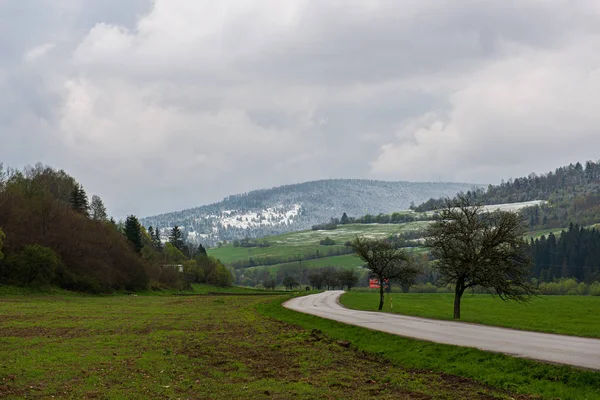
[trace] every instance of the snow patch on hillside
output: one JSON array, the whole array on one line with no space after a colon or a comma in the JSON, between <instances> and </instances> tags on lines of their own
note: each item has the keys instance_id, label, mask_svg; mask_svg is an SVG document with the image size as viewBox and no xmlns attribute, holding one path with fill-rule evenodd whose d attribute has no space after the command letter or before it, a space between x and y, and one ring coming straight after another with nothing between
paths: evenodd
<instances>
[{"instance_id":1,"label":"snow patch on hillside","mask_svg":"<svg viewBox=\"0 0 600 400\"><path fill-rule=\"evenodd\" d=\"M491 212L499 210L502 211L510 211L515 212L527 207L536 206L540 206L547 203L547 201L541 200L530 201L517 203L512 203L492 205L488 205L484 206L484 210Z\"/></svg>"},{"instance_id":2,"label":"snow patch on hillside","mask_svg":"<svg viewBox=\"0 0 600 400\"><path fill-rule=\"evenodd\" d=\"M243 212L235 210L227 210L222 212L220 216L214 214L208 217L218 218L218 224L223 227L230 227L244 229L260 226L265 226L286 225L290 223L299 215L301 208L300 204L294 204L287 207L280 206L268 208L263 210L247 212Z\"/></svg>"}]
</instances>

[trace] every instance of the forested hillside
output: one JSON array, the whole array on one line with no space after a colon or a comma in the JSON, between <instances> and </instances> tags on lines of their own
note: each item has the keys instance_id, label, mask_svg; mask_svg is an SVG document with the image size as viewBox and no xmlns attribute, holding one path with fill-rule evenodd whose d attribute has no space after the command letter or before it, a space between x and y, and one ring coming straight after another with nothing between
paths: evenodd
<instances>
[{"instance_id":1,"label":"forested hillside","mask_svg":"<svg viewBox=\"0 0 600 400\"><path fill-rule=\"evenodd\" d=\"M132 214L122 226L107 217L107 213L100 196L93 196L90 203L82 185L62 170L55 170L40 164L22 170L4 170L0 162L0 284L24 286L58 286L65 289L90 292L111 292L115 290L135 290L169 288L185 289L191 282L204 282L227 284L231 282L231 275L219 261L186 247L184 242L164 243L155 241Z\"/></svg>"},{"instance_id":2,"label":"forested hillside","mask_svg":"<svg viewBox=\"0 0 600 400\"><path fill-rule=\"evenodd\" d=\"M587 161L584 166L579 162L558 168L545 174L537 175L533 173L526 177L511 179L498 185L490 185L485 189L470 190L466 192L467 196L484 204L497 204L539 200L546 200L547 203L531 207L522 211L532 229L562 227L566 227L572 222L581 225L589 225L600 222L600 162ZM444 205L444 198L432 198L413 209L417 211L430 211Z\"/></svg>"},{"instance_id":3,"label":"forested hillside","mask_svg":"<svg viewBox=\"0 0 600 400\"><path fill-rule=\"evenodd\" d=\"M434 183L388 182L368 180L345 179L323 180L283 186L230 196L218 203L191 209L151 217L143 218L140 222L145 226L155 226L165 233L174 226L180 226L189 241L213 245L220 241L231 241L236 239L261 237L310 228L313 225L328 221L345 213L349 216L359 217L369 213L375 215L408 209L412 203L419 203L431 197L452 196L461 191L475 189L477 185L458 183Z\"/></svg>"}]
</instances>

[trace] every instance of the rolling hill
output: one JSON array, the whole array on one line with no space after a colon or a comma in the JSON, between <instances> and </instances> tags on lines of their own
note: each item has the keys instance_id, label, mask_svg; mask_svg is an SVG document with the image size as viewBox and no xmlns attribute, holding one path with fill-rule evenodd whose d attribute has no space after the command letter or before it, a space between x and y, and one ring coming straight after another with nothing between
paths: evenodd
<instances>
[{"instance_id":1,"label":"rolling hill","mask_svg":"<svg viewBox=\"0 0 600 400\"><path fill-rule=\"evenodd\" d=\"M235 269L237 283L255 285L270 276L280 281L286 275L294 276L301 281L305 280L307 274L312 268L333 267L341 267L355 269L363 266L364 262L354 255L345 243L357 237L386 238L391 236L411 234L419 236L429 223L430 212L410 212L416 219L410 222L381 224L377 223L339 225L333 230L306 230L265 237L254 241L247 247L232 243L208 250L208 254L219 259L229 266ZM526 202L485 206L486 210L520 211L545 203L542 201L530 201ZM415 254L423 254L427 251L420 246L420 238L407 244L406 251ZM539 237L543 234L547 235L552 229L528 232L527 237ZM327 238L334 242L329 245L320 244ZM252 283L244 282L244 278L251 278ZM261 242L266 246L258 246Z\"/></svg>"},{"instance_id":2,"label":"rolling hill","mask_svg":"<svg viewBox=\"0 0 600 400\"><path fill-rule=\"evenodd\" d=\"M313 225L341 217L344 212L349 216L361 216L368 214L390 213L396 211L408 209L411 203L418 204L432 198L452 196L459 192L481 187L481 185L462 183L398 182L350 179L331 179L282 186L229 196L220 202L195 208L143 218L139 221L146 227L152 226L160 228L162 234L166 235L169 229L176 225L181 227L189 242L213 245L219 242L249 237L254 238L307 229Z\"/></svg>"}]
</instances>

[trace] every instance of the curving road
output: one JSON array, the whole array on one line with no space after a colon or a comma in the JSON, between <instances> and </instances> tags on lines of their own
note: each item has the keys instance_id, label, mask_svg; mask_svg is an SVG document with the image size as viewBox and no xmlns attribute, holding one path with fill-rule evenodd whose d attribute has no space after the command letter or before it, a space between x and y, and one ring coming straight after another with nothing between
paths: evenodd
<instances>
[{"instance_id":1,"label":"curving road","mask_svg":"<svg viewBox=\"0 0 600 400\"><path fill-rule=\"evenodd\" d=\"M513 356L600 370L600 339L596 339L532 332L467 323L420 318L380 312L351 310L340 305L339 300L344 291L328 291L318 294L295 298L284 303L284 308L374 330L440 343L477 348L482 350L503 353Z\"/></svg>"}]
</instances>

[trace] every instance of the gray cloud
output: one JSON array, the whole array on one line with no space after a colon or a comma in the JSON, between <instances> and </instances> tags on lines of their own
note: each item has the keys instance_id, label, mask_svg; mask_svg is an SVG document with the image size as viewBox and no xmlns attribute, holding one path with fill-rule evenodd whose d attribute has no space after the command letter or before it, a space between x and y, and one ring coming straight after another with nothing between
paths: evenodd
<instances>
[{"instance_id":1,"label":"gray cloud","mask_svg":"<svg viewBox=\"0 0 600 400\"><path fill-rule=\"evenodd\" d=\"M13 0L0 4L0 89L5 95L0 101L0 158L14 167L42 161L69 171L86 185L88 191L102 195L113 214L153 214L215 201L229 194L267 186L328 177L359 177L414 180L457 180L483 183L547 170L572 161L599 158L593 151L600 143L597 93L599 85L600 8L589 2L489 1L436 1L242 0L227 2L176 0L115 0L100 2L89 0L31 0L26 7Z\"/></svg>"}]
</instances>

